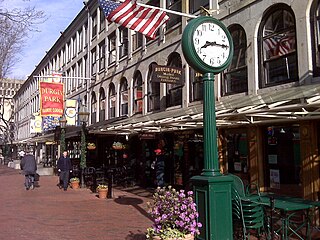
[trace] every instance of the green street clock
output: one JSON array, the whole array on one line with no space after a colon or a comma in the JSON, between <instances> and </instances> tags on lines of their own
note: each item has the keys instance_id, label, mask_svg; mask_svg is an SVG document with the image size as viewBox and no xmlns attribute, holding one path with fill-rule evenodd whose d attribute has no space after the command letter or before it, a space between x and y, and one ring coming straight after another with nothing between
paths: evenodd
<instances>
[{"instance_id":1,"label":"green street clock","mask_svg":"<svg viewBox=\"0 0 320 240\"><path fill-rule=\"evenodd\" d=\"M207 16L201 16L190 21L184 30L182 37L182 50L185 58L190 66L200 73L219 73L228 67L232 59L233 53L233 41L230 33L223 23L214 18Z\"/></svg>"}]
</instances>

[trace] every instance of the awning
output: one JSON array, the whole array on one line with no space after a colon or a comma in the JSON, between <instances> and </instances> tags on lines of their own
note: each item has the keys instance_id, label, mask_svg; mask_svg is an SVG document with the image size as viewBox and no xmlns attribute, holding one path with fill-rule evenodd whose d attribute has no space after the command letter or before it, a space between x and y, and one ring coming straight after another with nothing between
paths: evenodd
<instances>
[{"instance_id":1,"label":"awning","mask_svg":"<svg viewBox=\"0 0 320 240\"><path fill-rule=\"evenodd\" d=\"M51 133L47 134L40 136L35 137L30 139L30 142L37 143L53 142L54 140L54 133Z\"/></svg>"},{"instance_id":2,"label":"awning","mask_svg":"<svg viewBox=\"0 0 320 240\"><path fill-rule=\"evenodd\" d=\"M294 87L267 92L255 95L249 95L224 97L222 101L217 101L216 106L216 125L221 128L228 127L267 124L272 124L313 119L320 119L320 84ZM187 130L195 129L203 127L203 106L200 102L199 104L186 108L174 109L146 115L142 116L134 116L116 121L104 121L88 127L90 133L97 134L129 134L172 131Z\"/></svg>"}]
</instances>

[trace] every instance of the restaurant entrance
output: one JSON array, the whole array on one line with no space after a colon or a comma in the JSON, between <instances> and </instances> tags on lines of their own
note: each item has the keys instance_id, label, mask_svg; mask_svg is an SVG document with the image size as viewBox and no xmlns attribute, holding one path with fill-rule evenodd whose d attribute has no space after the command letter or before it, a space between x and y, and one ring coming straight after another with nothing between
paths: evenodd
<instances>
[{"instance_id":1,"label":"restaurant entrance","mask_svg":"<svg viewBox=\"0 0 320 240\"><path fill-rule=\"evenodd\" d=\"M300 151L300 141L299 124L288 126L269 126L263 129L264 151L265 181L267 187L271 192L287 195L298 196L302 196L301 162Z\"/></svg>"}]
</instances>

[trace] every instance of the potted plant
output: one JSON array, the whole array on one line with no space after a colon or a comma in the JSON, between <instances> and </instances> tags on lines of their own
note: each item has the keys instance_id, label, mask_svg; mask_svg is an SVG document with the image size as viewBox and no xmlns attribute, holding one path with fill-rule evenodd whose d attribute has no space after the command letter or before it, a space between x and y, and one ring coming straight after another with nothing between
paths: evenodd
<instances>
[{"instance_id":1,"label":"potted plant","mask_svg":"<svg viewBox=\"0 0 320 240\"><path fill-rule=\"evenodd\" d=\"M122 150L123 148L123 144L120 142L114 142L112 146L113 149L116 150Z\"/></svg>"},{"instance_id":2,"label":"potted plant","mask_svg":"<svg viewBox=\"0 0 320 240\"><path fill-rule=\"evenodd\" d=\"M95 150L96 148L96 147L95 143L88 143L87 145L87 149L90 150Z\"/></svg>"},{"instance_id":3,"label":"potted plant","mask_svg":"<svg viewBox=\"0 0 320 240\"><path fill-rule=\"evenodd\" d=\"M103 184L99 184L96 189L99 195L99 198L104 199L107 197L108 186Z\"/></svg>"},{"instance_id":4,"label":"potted plant","mask_svg":"<svg viewBox=\"0 0 320 240\"><path fill-rule=\"evenodd\" d=\"M74 189L78 189L79 187L80 179L78 177L74 177L70 179L71 187Z\"/></svg>"},{"instance_id":5,"label":"potted plant","mask_svg":"<svg viewBox=\"0 0 320 240\"><path fill-rule=\"evenodd\" d=\"M186 239L190 240L200 233L199 228L203 225L197 221L198 215L197 209L193 199L193 192L191 191L186 192L183 190L178 191L170 186L169 187L157 188L153 196L153 202L148 204L149 208L149 212L154 220L153 226L147 229L147 239L162 239L171 240L182 239Z\"/></svg>"}]
</instances>

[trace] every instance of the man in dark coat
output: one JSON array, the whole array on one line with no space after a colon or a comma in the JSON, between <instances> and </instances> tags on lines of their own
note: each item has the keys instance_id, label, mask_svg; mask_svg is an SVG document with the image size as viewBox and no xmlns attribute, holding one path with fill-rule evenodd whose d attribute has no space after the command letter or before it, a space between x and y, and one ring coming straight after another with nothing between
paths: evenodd
<instances>
[{"instance_id":1,"label":"man in dark coat","mask_svg":"<svg viewBox=\"0 0 320 240\"><path fill-rule=\"evenodd\" d=\"M60 173L60 179L63 183L64 192L65 191L67 191L69 179L69 173L72 172L72 166L71 161L67 154L68 154L67 151L64 151L62 157L61 155L57 163L58 172Z\"/></svg>"},{"instance_id":2,"label":"man in dark coat","mask_svg":"<svg viewBox=\"0 0 320 240\"><path fill-rule=\"evenodd\" d=\"M33 189L34 187L34 177L36 173L37 167L36 161L35 158L32 153L28 152L22 159L20 165L20 167L23 171L24 176L25 174L25 184L26 190Z\"/></svg>"}]
</instances>

